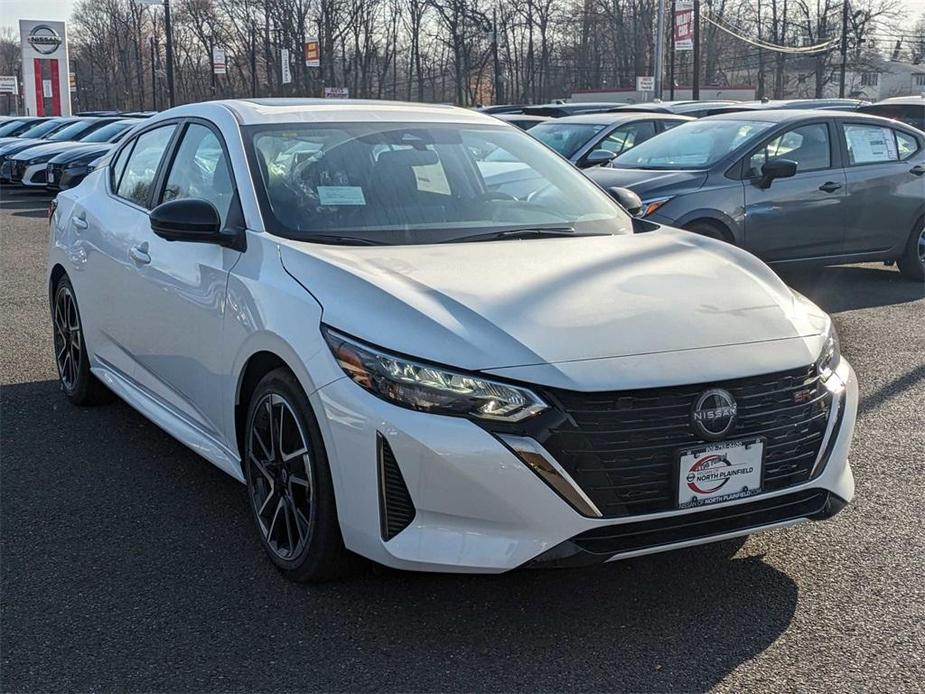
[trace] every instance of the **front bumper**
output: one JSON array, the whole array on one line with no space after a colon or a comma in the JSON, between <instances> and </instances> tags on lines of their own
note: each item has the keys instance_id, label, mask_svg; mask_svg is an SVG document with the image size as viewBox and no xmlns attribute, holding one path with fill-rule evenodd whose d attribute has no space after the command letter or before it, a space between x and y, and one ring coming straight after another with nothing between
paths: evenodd
<instances>
[{"instance_id":1,"label":"front bumper","mask_svg":"<svg viewBox=\"0 0 925 694\"><path fill-rule=\"evenodd\" d=\"M23 164L19 167L14 167L14 181L18 182L22 185L28 187L46 187L47 164L43 162L38 164L28 165Z\"/></svg>"},{"instance_id":2,"label":"front bumper","mask_svg":"<svg viewBox=\"0 0 925 694\"><path fill-rule=\"evenodd\" d=\"M579 513L493 435L468 420L409 411L378 399L345 377L324 387L312 396L330 460L342 533L348 548L380 563L397 568L417 570L496 573L527 565L568 565L604 561L719 540L833 515L854 496L854 480L847 460L858 406L857 380L849 364L843 359L837 374L846 385L840 396L840 420L834 410L826 465L820 474L804 484L714 506L620 518L590 518ZM392 538L386 540L380 510L380 469L376 463L379 437L388 443L414 506L413 520ZM645 544L588 542L586 538L622 536L632 527L656 531ZM719 510L745 521L725 525L710 516ZM766 506L783 507L793 500L792 513L757 513ZM706 532L692 532L689 528L699 526Z\"/></svg>"}]
</instances>

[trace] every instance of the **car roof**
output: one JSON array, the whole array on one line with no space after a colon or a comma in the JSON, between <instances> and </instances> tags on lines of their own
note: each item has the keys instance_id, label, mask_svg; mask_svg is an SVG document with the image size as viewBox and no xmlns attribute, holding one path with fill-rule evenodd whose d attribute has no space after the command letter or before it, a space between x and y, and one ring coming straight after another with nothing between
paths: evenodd
<instances>
[{"instance_id":1,"label":"car roof","mask_svg":"<svg viewBox=\"0 0 925 694\"><path fill-rule=\"evenodd\" d=\"M684 115L669 113L642 111L620 111L616 112L610 112L586 114L581 114L550 120L551 123L580 123L596 125L607 125L638 120L656 120L687 121L696 119Z\"/></svg>"},{"instance_id":2,"label":"car roof","mask_svg":"<svg viewBox=\"0 0 925 694\"><path fill-rule=\"evenodd\" d=\"M869 105L871 106L888 105L906 105L921 106L925 109L925 93L918 96L911 95L909 96L900 96L886 98Z\"/></svg>"},{"instance_id":3,"label":"car roof","mask_svg":"<svg viewBox=\"0 0 925 694\"><path fill-rule=\"evenodd\" d=\"M709 116L700 120L765 121L775 123L783 123L823 117L856 121L866 121L882 124L894 121L879 116L852 111L817 109L775 109L764 111L756 110L740 111Z\"/></svg>"},{"instance_id":4,"label":"car roof","mask_svg":"<svg viewBox=\"0 0 925 694\"><path fill-rule=\"evenodd\" d=\"M537 123L555 120L547 116L543 116L517 113L492 113L491 115L496 119L508 122L537 122Z\"/></svg>"},{"instance_id":5,"label":"car roof","mask_svg":"<svg viewBox=\"0 0 925 694\"><path fill-rule=\"evenodd\" d=\"M263 99L240 99L215 101L186 105L158 113L151 119L157 121L167 118L188 115L207 115L214 109L226 109L232 112L240 124L245 125L304 122L340 122L407 121L484 124L497 126L498 118L472 110L453 106L392 101L308 98L267 98Z\"/></svg>"}]
</instances>

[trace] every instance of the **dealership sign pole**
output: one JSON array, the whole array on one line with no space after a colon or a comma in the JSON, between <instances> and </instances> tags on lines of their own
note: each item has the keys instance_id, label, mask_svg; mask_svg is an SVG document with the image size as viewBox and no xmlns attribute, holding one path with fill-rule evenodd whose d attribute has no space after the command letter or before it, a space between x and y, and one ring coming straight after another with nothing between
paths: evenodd
<instances>
[{"instance_id":1,"label":"dealership sign pole","mask_svg":"<svg viewBox=\"0 0 925 694\"><path fill-rule=\"evenodd\" d=\"M71 115L71 108L69 81L69 68L65 22L56 21L19 20L21 44L23 88L26 115L42 116Z\"/></svg>"}]
</instances>

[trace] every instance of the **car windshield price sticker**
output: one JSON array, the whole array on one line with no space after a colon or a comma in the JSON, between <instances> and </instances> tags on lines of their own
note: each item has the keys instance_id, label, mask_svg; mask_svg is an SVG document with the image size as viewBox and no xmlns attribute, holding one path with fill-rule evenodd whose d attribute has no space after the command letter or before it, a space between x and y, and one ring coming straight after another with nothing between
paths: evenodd
<instances>
[{"instance_id":1,"label":"car windshield price sticker","mask_svg":"<svg viewBox=\"0 0 925 694\"><path fill-rule=\"evenodd\" d=\"M746 441L730 441L708 444L681 452L680 458L678 488L678 507L684 508L717 503L750 496L760 492L764 443L760 438Z\"/></svg>"},{"instance_id":2,"label":"car windshield price sticker","mask_svg":"<svg viewBox=\"0 0 925 694\"><path fill-rule=\"evenodd\" d=\"M321 206L361 206L366 205L366 201L362 188L358 186L318 186L317 190Z\"/></svg>"}]
</instances>

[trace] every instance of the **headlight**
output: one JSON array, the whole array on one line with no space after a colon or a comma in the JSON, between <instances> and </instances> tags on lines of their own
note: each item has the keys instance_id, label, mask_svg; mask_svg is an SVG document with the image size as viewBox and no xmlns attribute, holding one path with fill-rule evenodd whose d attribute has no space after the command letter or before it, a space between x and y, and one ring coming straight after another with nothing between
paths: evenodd
<instances>
[{"instance_id":1,"label":"headlight","mask_svg":"<svg viewBox=\"0 0 925 694\"><path fill-rule=\"evenodd\" d=\"M44 163L51 159L54 155L48 154L50 155L40 155L29 159L25 162L27 166L30 166L41 163Z\"/></svg>"},{"instance_id":2,"label":"headlight","mask_svg":"<svg viewBox=\"0 0 925 694\"><path fill-rule=\"evenodd\" d=\"M452 371L443 367L418 362L377 349L322 326L323 335L340 366L353 381L376 396L410 409L434 413L478 418L497 421L518 422L547 409L547 405L535 394L526 389L481 378L474 375Z\"/></svg>"},{"instance_id":3,"label":"headlight","mask_svg":"<svg viewBox=\"0 0 925 694\"><path fill-rule=\"evenodd\" d=\"M828 332L826 336L822 351L817 362L817 372L823 382L827 382L836 370L841 360L839 339L834 324L830 320Z\"/></svg>"},{"instance_id":4,"label":"headlight","mask_svg":"<svg viewBox=\"0 0 925 694\"><path fill-rule=\"evenodd\" d=\"M643 201L641 210L637 216L640 217L647 217L656 211L666 203L671 200L673 196L669 196Z\"/></svg>"}]
</instances>

